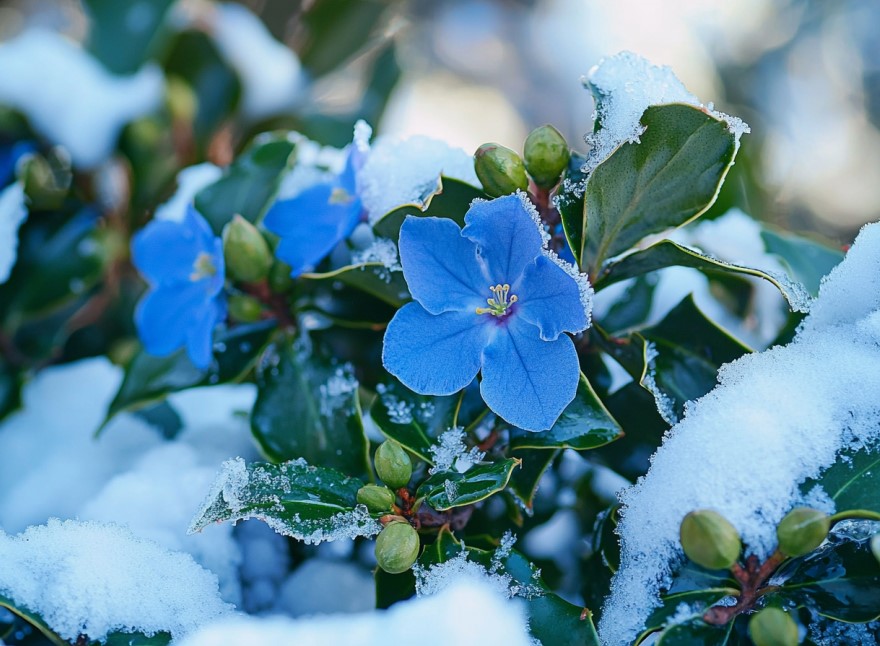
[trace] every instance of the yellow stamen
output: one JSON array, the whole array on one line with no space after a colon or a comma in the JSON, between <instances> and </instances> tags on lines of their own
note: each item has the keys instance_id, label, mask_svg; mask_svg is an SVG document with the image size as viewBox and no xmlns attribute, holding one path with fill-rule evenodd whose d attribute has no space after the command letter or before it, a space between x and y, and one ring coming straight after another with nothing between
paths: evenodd
<instances>
[{"instance_id":1,"label":"yellow stamen","mask_svg":"<svg viewBox=\"0 0 880 646\"><path fill-rule=\"evenodd\" d=\"M489 307L482 307L475 310L478 315L485 314L489 314L499 317L507 314L511 306L518 301L518 296L509 294L510 288L510 284L498 284L489 288L495 298L488 298L487 303Z\"/></svg>"},{"instance_id":2,"label":"yellow stamen","mask_svg":"<svg viewBox=\"0 0 880 646\"><path fill-rule=\"evenodd\" d=\"M341 187L335 187L332 191L328 201L330 205L343 205L352 202L354 198L351 194Z\"/></svg>"},{"instance_id":3,"label":"yellow stamen","mask_svg":"<svg viewBox=\"0 0 880 646\"><path fill-rule=\"evenodd\" d=\"M193 264L193 270L189 277L191 281L195 282L204 278L214 276L217 272L211 255L206 252L200 252Z\"/></svg>"}]
</instances>

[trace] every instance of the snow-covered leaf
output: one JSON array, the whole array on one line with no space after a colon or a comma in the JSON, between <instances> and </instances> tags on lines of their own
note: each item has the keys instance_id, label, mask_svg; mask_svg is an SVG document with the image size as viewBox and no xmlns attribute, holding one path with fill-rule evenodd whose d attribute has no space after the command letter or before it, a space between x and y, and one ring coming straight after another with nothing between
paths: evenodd
<instances>
[{"instance_id":1,"label":"snow-covered leaf","mask_svg":"<svg viewBox=\"0 0 880 646\"><path fill-rule=\"evenodd\" d=\"M728 263L711 257L669 240L663 240L644 249L636 251L606 265L595 279L594 287L599 290L622 280L644 275L657 270L672 266L691 267L711 277L729 275L760 278L774 285L787 300L792 310L799 311L807 311L811 298L810 294L802 284L784 275Z\"/></svg>"},{"instance_id":2,"label":"snow-covered leaf","mask_svg":"<svg viewBox=\"0 0 880 646\"><path fill-rule=\"evenodd\" d=\"M381 528L364 506L357 504L357 491L363 486L363 482L326 467L309 466L304 460L296 460L280 464L256 463L246 465L241 458L225 462L202 507L191 522L189 532L199 531L212 523L257 518L265 522L277 532L310 543L315 543L359 536L375 536Z\"/></svg>"},{"instance_id":3,"label":"snow-covered leaf","mask_svg":"<svg viewBox=\"0 0 880 646\"><path fill-rule=\"evenodd\" d=\"M338 469L345 473L359 475L369 473L368 446L364 431L358 394L358 384L350 365L340 365L328 360L317 352L308 353L290 345L276 347L277 356L267 358L258 378L258 395L251 417L252 431L264 455L276 462L301 458L310 463Z\"/></svg>"},{"instance_id":4,"label":"snow-covered leaf","mask_svg":"<svg viewBox=\"0 0 880 646\"><path fill-rule=\"evenodd\" d=\"M639 143L625 143L595 169L587 184L584 209L585 221L580 224L585 246L581 264L596 273L606 260L626 251L647 235L682 225L697 217L712 204L735 155L737 141L725 122L693 106L681 104L648 107L641 120L646 129ZM578 230L577 223L566 228Z\"/></svg>"},{"instance_id":5,"label":"snow-covered leaf","mask_svg":"<svg viewBox=\"0 0 880 646\"><path fill-rule=\"evenodd\" d=\"M463 474L456 471L446 471L435 473L422 483L417 490L417 498L421 498L435 510L442 511L475 503L503 490L506 486L514 469L520 466L520 461L513 457L496 463L476 465Z\"/></svg>"},{"instance_id":6,"label":"snow-covered leaf","mask_svg":"<svg viewBox=\"0 0 880 646\"><path fill-rule=\"evenodd\" d=\"M821 279L843 260L844 255L842 251L828 246L812 239L774 230L765 226L761 233L767 252L778 255L788 267L793 277L797 280L815 297L818 293Z\"/></svg>"},{"instance_id":7,"label":"snow-covered leaf","mask_svg":"<svg viewBox=\"0 0 880 646\"><path fill-rule=\"evenodd\" d=\"M809 480L800 487L807 494L817 483L834 503L837 512L843 514L856 511L880 520L880 451L863 448L842 453L836 462L823 472L819 478Z\"/></svg>"}]
</instances>

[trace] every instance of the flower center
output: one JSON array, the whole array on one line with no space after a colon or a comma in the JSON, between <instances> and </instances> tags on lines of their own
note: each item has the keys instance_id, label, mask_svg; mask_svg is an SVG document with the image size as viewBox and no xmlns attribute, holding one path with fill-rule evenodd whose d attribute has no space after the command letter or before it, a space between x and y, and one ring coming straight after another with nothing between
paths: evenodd
<instances>
[{"instance_id":1,"label":"flower center","mask_svg":"<svg viewBox=\"0 0 880 646\"><path fill-rule=\"evenodd\" d=\"M190 280L194 282L206 278L216 275L217 270L212 257L208 252L200 252L193 264L193 270L190 276Z\"/></svg>"},{"instance_id":2,"label":"flower center","mask_svg":"<svg viewBox=\"0 0 880 646\"><path fill-rule=\"evenodd\" d=\"M336 187L331 192L328 202L331 205L344 205L353 201L354 197L347 191L344 188Z\"/></svg>"},{"instance_id":3,"label":"flower center","mask_svg":"<svg viewBox=\"0 0 880 646\"><path fill-rule=\"evenodd\" d=\"M490 314L494 316L499 317L506 315L512 305L518 301L518 297L509 293L510 291L510 284L503 285L499 284L489 288L495 297L487 299L488 307L475 308L478 315L485 314Z\"/></svg>"}]
</instances>

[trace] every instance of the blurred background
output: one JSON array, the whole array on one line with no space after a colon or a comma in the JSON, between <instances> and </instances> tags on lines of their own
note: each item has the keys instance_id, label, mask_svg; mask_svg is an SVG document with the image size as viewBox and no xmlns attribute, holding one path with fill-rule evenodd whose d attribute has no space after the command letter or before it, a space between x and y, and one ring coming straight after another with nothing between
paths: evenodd
<instances>
[{"instance_id":1,"label":"blurred background","mask_svg":"<svg viewBox=\"0 0 880 646\"><path fill-rule=\"evenodd\" d=\"M242 3L259 17L272 36L294 51L302 63L296 96L266 112L247 109L248 76L272 73L260 68L257 39L231 35L226 50L238 48L238 59L253 58L250 72L241 65L230 74L216 65L217 54L235 67L235 53L224 52L221 39L210 41L212 6L205 0L9 0L0 3L0 41L35 25L58 30L86 44L114 73L131 73L147 59L157 59L169 76L187 79L203 104L198 107L202 120L223 123L236 108L222 105L237 101L246 126L224 131L237 149L255 132L280 126L296 128L327 144L346 144L355 118L363 116L373 123L378 133L427 134L471 151L485 141L495 141L519 150L529 129L546 122L556 125L576 148L584 149L583 136L591 127L592 101L580 80L601 57L627 49L672 68L691 91L720 110L743 117L752 128L722 195L721 207L737 204L754 216L794 230L816 232L842 244L850 241L861 224L880 217L880 4L874 0L807 1L803 0L614 0L253 0ZM205 156L223 162L223 154L205 148ZM136 37L140 28L150 33L148 42ZM216 123L203 123L203 132L214 131Z\"/></svg>"}]
</instances>

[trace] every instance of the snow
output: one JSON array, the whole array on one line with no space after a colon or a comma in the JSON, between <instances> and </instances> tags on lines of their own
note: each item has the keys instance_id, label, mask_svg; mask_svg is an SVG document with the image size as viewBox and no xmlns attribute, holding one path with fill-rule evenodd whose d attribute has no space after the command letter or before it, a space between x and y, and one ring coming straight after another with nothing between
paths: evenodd
<instances>
[{"instance_id":1,"label":"snow","mask_svg":"<svg viewBox=\"0 0 880 646\"><path fill-rule=\"evenodd\" d=\"M475 446L469 448L464 441L466 435L462 427L455 426L440 434L436 442L430 449L434 465L428 472L433 473L455 470L460 473L464 473L473 466L483 460L485 453ZM455 497L448 496L450 500Z\"/></svg>"},{"instance_id":2,"label":"snow","mask_svg":"<svg viewBox=\"0 0 880 646\"><path fill-rule=\"evenodd\" d=\"M403 139L380 137L373 145L365 163L358 175L358 191L372 225L395 207L413 203L423 206L425 197L433 192L441 175L457 179L475 186L481 186L474 170L473 157L461 149L452 147L441 141L424 136L418 135Z\"/></svg>"},{"instance_id":3,"label":"snow","mask_svg":"<svg viewBox=\"0 0 880 646\"><path fill-rule=\"evenodd\" d=\"M445 646L449 644L471 644L515 646L530 646L532 642L528 634L524 607L519 603L506 600L485 584L463 581L434 596L398 603L388 610L356 615L323 617L295 621L280 617L259 618L249 617L235 617L209 626L180 642L180 646L236 646L240 644L346 644L350 646L384 646L388 644L417 642L422 646ZM433 629L439 618L456 619L442 622L442 630Z\"/></svg>"},{"instance_id":4,"label":"snow","mask_svg":"<svg viewBox=\"0 0 880 646\"><path fill-rule=\"evenodd\" d=\"M28 216L23 185L19 181L8 186L0 192L0 284L5 283L8 279L17 258L18 238L18 229Z\"/></svg>"},{"instance_id":5,"label":"snow","mask_svg":"<svg viewBox=\"0 0 880 646\"><path fill-rule=\"evenodd\" d=\"M26 31L10 41L0 44L0 102L24 114L35 131L54 144L60 145L68 150L75 165L87 169L97 166L112 154L121 129L124 125L157 109L163 97L164 83L162 72L154 65L148 65L132 76L113 76L95 59L75 44L57 33L35 28Z\"/></svg>"},{"instance_id":6,"label":"snow","mask_svg":"<svg viewBox=\"0 0 880 646\"><path fill-rule=\"evenodd\" d=\"M197 193L204 188L220 179L222 175L222 170L213 164L207 162L185 168L177 173L177 189L171 198L155 209L154 219L178 222L182 221L185 215L187 207L192 203Z\"/></svg>"},{"instance_id":7,"label":"snow","mask_svg":"<svg viewBox=\"0 0 880 646\"><path fill-rule=\"evenodd\" d=\"M324 614L366 612L375 608L375 591L376 585L372 574L364 568L353 563L314 558L306 561L287 577L280 589L275 610L293 617Z\"/></svg>"},{"instance_id":8,"label":"snow","mask_svg":"<svg viewBox=\"0 0 880 646\"><path fill-rule=\"evenodd\" d=\"M654 457L648 474L622 495L623 517L618 529L621 537L621 564L600 624L604 644L630 643L657 602L660 589L669 584L681 556L678 535L680 521L691 509L710 508L719 512L736 526L751 553L765 558L775 547L775 526L785 513L804 500L798 485L831 465L842 448L871 445L880 440L880 350L874 325L880 306L880 224L865 226L843 263L823 281L818 299L792 344L746 356L721 369L718 388L686 408L684 420L672 429ZM742 447L750 447L747 466L742 461Z\"/></svg>"},{"instance_id":9,"label":"snow","mask_svg":"<svg viewBox=\"0 0 880 646\"><path fill-rule=\"evenodd\" d=\"M47 525L34 526L17 536L9 536L0 530L0 561L5 565L0 572L0 593L10 597L17 604L37 613L63 638L74 642L80 634L87 634L90 639L102 641L112 631L139 631L149 634L167 630L177 639L201 625L229 614L233 608L220 599L215 576L198 566L189 555L170 552L152 542L137 538L129 531L114 525L89 522L50 520Z\"/></svg>"},{"instance_id":10,"label":"snow","mask_svg":"<svg viewBox=\"0 0 880 646\"><path fill-rule=\"evenodd\" d=\"M241 108L245 117L251 120L258 120L290 112L300 96L304 80L301 64L297 56L291 49L274 39L261 20L246 7L232 3L217 3L212 22L212 35L221 55L236 72L242 84L242 95Z\"/></svg>"},{"instance_id":11,"label":"snow","mask_svg":"<svg viewBox=\"0 0 880 646\"><path fill-rule=\"evenodd\" d=\"M584 138L591 147L583 171L589 174L619 146L627 142L638 142L643 130L640 120L645 110L650 106L674 103L683 103L703 108L699 99L689 92L669 67L653 65L645 59L631 52L624 51L610 57L604 58L590 71L584 83L598 99L594 117L600 128ZM737 147L742 134L749 131L749 127L737 118L712 111L711 106L705 110L725 122L735 137Z\"/></svg>"}]
</instances>

